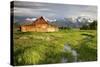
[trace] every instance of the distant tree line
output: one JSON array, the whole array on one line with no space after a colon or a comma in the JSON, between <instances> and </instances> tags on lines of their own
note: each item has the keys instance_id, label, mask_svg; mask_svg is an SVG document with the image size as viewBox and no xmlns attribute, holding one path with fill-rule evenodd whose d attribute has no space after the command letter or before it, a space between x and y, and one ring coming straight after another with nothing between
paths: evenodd
<instances>
[{"instance_id":1,"label":"distant tree line","mask_svg":"<svg viewBox=\"0 0 100 67\"><path fill-rule=\"evenodd\" d=\"M97 20L94 20L93 22L87 25L84 25L79 29L84 30L96 30L97 28Z\"/></svg>"},{"instance_id":2,"label":"distant tree line","mask_svg":"<svg viewBox=\"0 0 100 67\"><path fill-rule=\"evenodd\" d=\"M59 27L59 29L66 29L70 30L72 28L70 27L65 27L61 26L63 27Z\"/></svg>"}]
</instances>

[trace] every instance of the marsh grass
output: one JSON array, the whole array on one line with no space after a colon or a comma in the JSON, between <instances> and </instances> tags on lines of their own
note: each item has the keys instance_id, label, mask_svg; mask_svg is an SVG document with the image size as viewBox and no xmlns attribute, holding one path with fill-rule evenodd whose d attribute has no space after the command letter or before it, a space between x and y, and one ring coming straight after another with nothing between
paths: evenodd
<instances>
[{"instance_id":1,"label":"marsh grass","mask_svg":"<svg viewBox=\"0 0 100 67\"><path fill-rule=\"evenodd\" d=\"M13 36L14 46L14 57L13 55L14 61L14 65L20 65L37 64L46 64L57 63L61 63L62 57L64 57L68 59L68 61L64 63L70 62L74 62L73 57L74 59L74 57L71 52L65 51L67 52L63 52L64 46L65 43L69 43L67 44L78 53L78 60L75 62L82 61L92 61L97 60L97 48L96 31L94 30L69 30L63 29L65 30L61 30L57 32L21 32L17 31L19 32L14 32L13 34L14 38ZM91 37L90 40L87 40L87 37Z\"/></svg>"}]
</instances>

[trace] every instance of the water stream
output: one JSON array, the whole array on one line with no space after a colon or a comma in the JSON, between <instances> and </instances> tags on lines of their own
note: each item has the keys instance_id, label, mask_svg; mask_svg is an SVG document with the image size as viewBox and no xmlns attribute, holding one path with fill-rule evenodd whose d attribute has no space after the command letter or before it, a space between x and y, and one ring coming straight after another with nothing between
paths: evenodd
<instances>
[{"instance_id":1,"label":"water stream","mask_svg":"<svg viewBox=\"0 0 100 67\"><path fill-rule=\"evenodd\" d=\"M68 44L64 44L63 52L70 52L73 58L74 58L73 61L74 62L78 61L77 60L77 55L78 55L76 51L69 46ZM68 58L64 56L63 56L61 60L62 63L68 62Z\"/></svg>"},{"instance_id":2,"label":"water stream","mask_svg":"<svg viewBox=\"0 0 100 67\"><path fill-rule=\"evenodd\" d=\"M70 52L70 53L73 58L72 62L77 62L78 60L78 55L77 51L71 48L72 47L68 45L70 44L66 43L64 45L63 52L66 53ZM86 34L82 34L83 36L83 40L85 40L85 42L91 41L91 38L95 37L92 35ZM61 62L64 63L68 62L69 60L69 58L64 56L63 54L62 57ZM81 61L81 60L80 59L80 61Z\"/></svg>"}]
</instances>

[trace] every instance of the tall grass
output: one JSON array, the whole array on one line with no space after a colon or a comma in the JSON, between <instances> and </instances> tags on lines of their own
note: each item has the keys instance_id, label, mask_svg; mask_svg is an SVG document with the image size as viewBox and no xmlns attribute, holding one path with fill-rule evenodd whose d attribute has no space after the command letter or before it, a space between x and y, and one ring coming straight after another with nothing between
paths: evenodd
<instances>
[{"instance_id":1,"label":"tall grass","mask_svg":"<svg viewBox=\"0 0 100 67\"><path fill-rule=\"evenodd\" d=\"M96 60L97 58L97 48L96 43L97 45L96 40L96 31L94 30L68 30L64 29L66 30L61 30L57 32L51 32L53 33L47 32L23 32L25 33L21 32L14 32L14 39L13 37L14 43L14 65L19 65L36 64L44 64L57 63L61 63L62 57L64 57L68 59L67 63L68 62L73 62L73 54L72 56L71 52L65 51L67 52L63 52L64 46L65 43L69 43L68 44L72 49L76 50L79 55L78 56L78 61L89 61ZM89 37L85 35L90 35L90 36L92 35L93 36L89 41L84 39L84 35L85 37Z\"/></svg>"}]
</instances>

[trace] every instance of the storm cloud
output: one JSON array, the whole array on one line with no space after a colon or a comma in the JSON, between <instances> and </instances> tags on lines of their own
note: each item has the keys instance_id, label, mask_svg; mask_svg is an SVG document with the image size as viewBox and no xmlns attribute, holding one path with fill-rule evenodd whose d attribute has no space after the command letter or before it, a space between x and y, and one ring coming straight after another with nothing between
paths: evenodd
<instances>
[{"instance_id":1,"label":"storm cloud","mask_svg":"<svg viewBox=\"0 0 100 67\"><path fill-rule=\"evenodd\" d=\"M31 17L36 16L34 17L40 16L44 16L50 18L58 18L71 17L86 16L90 17L91 18L97 18L97 6L83 5L77 5L65 4L61 4L47 3L34 2L30 2L18 1L14 1L14 8L11 9L15 10L13 12L15 16L27 16Z\"/></svg>"}]
</instances>

